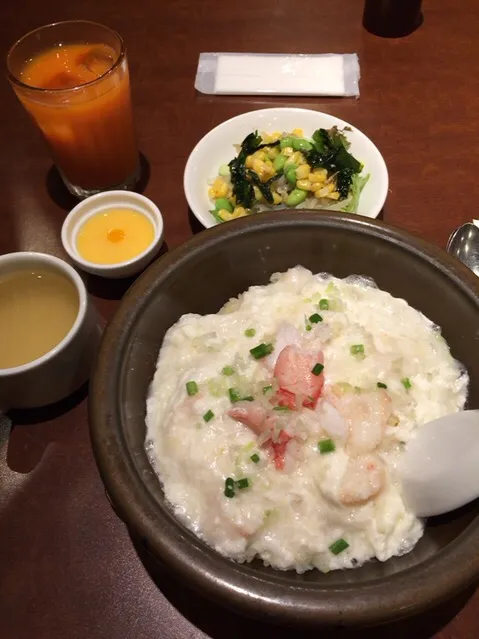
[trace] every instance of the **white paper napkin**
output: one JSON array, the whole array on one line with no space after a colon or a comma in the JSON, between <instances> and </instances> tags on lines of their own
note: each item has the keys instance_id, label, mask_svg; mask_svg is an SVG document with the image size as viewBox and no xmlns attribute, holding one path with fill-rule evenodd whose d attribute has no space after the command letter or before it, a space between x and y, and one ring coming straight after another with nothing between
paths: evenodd
<instances>
[{"instance_id":1,"label":"white paper napkin","mask_svg":"<svg viewBox=\"0 0 479 639\"><path fill-rule=\"evenodd\" d=\"M253 95L291 95L328 96L358 96L360 72L357 54L295 54L291 55L273 54L230 53L200 53L194 88L206 94Z\"/></svg>"}]
</instances>

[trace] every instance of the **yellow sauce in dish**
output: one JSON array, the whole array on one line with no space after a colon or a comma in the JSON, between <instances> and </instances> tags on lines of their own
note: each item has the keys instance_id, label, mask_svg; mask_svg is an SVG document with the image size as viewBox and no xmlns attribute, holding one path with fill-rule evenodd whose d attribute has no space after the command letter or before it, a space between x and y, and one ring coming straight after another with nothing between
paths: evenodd
<instances>
[{"instance_id":1,"label":"yellow sauce in dish","mask_svg":"<svg viewBox=\"0 0 479 639\"><path fill-rule=\"evenodd\" d=\"M128 261L143 253L154 240L155 234L153 224L147 216L133 209L119 208L112 208L98 213L92 216L81 226L76 239L76 247L79 254L84 260L98 264L116 264Z\"/></svg>"}]
</instances>

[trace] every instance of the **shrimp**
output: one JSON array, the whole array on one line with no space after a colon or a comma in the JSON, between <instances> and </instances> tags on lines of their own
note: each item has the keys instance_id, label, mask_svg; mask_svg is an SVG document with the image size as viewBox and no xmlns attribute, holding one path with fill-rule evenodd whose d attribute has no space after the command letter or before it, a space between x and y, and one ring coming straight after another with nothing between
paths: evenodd
<instances>
[{"instance_id":1,"label":"shrimp","mask_svg":"<svg viewBox=\"0 0 479 639\"><path fill-rule=\"evenodd\" d=\"M375 454L369 454L350 459L347 466L341 482L339 493L339 501L342 505L349 506L353 506L365 504L380 493L385 484L386 477L385 466L380 457Z\"/></svg>"},{"instance_id":2,"label":"shrimp","mask_svg":"<svg viewBox=\"0 0 479 639\"><path fill-rule=\"evenodd\" d=\"M359 455L372 452L381 444L388 420L391 414L391 399L385 390L359 393L351 392L346 393L339 397L333 392L329 392L328 399L343 417L349 425L348 452Z\"/></svg>"},{"instance_id":3,"label":"shrimp","mask_svg":"<svg viewBox=\"0 0 479 639\"><path fill-rule=\"evenodd\" d=\"M326 431L326 433L335 439L338 439L344 442L349 438L349 425L347 421L335 406L327 400L323 399L316 408L316 414L319 418L321 427Z\"/></svg>"},{"instance_id":4,"label":"shrimp","mask_svg":"<svg viewBox=\"0 0 479 639\"><path fill-rule=\"evenodd\" d=\"M279 434L276 442L271 442L271 446L273 451L273 457L276 470L284 470L286 449L287 445L292 438L293 437L286 432L287 431L281 430Z\"/></svg>"},{"instance_id":5,"label":"shrimp","mask_svg":"<svg viewBox=\"0 0 479 639\"><path fill-rule=\"evenodd\" d=\"M238 404L228 411L228 415L248 427L257 435L263 439L263 445L269 444L272 450L274 463L277 470L284 470L286 448L289 442L293 437L282 428L276 437L276 425L277 417L261 405L256 402L238 402Z\"/></svg>"},{"instance_id":6,"label":"shrimp","mask_svg":"<svg viewBox=\"0 0 479 639\"><path fill-rule=\"evenodd\" d=\"M263 360L270 373L274 371L277 361L279 355L286 346L291 345L300 346L301 340L301 333L293 326L286 323L282 323L277 332L275 338L275 347L272 353Z\"/></svg>"},{"instance_id":7,"label":"shrimp","mask_svg":"<svg viewBox=\"0 0 479 639\"><path fill-rule=\"evenodd\" d=\"M234 419L240 422L249 428L257 435L261 435L274 427L274 424L271 424L271 416L268 416L268 410L263 406L256 402L238 402L234 407L229 410L227 414Z\"/></svg>"},{"instance_id":8,"label":"shrimp","mask_svg":"<svg viewBox=\"0 0 479 639\"><path fill-rule=\"evenodd\" d=\"M322 352L305 351L294 345L288 345L279 354L274 371L274 376L279 384L278 399L281 405L285 405L295 410L298 404L310 408L314 408L320 395L324 382L324 376L322 372L318 375L312 372L314 367L318 364L322 365L324 360Z\"/></svg>"}]
</instances>

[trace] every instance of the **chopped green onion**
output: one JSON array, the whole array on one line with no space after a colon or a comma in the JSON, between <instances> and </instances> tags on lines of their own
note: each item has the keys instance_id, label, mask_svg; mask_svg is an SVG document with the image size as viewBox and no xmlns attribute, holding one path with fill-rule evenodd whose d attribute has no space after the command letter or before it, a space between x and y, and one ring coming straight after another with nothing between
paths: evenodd
<instances>
[{"instance_id":1,"label":"chopped green onion","mask_svg":"<svg viewBox=\"0 0 479 639\"><path fill-rule=\"evenodd\" d=\"M412 384L409 378L403 378L401 381L401 382L406 390L410 389L412 386Z\"/></svg>"},{"instance_id":2,"label":"chopped green onion","mask_svg":"<svg viewBox=\"0 0 479 639\"><path fill-rule=\"evenodd\" d=\"M249 487L249 482L248 478L243 478L237 481L236 482L236 486L240 489L245 489Z\"/></svg>"},{"instance_id":3,"label":"chopped green onion","mask_svg":"<svg viewBox=\"0 0 479 639\"><path fill-rule=\"evenodd\" d=\"M381 382L377 382L377 387L383 389L387 389L387 385Z\"/></svg>"},{"instance_id":4,"label":"chopped green onion","mask_svg":"<svg viewBox=\"0 0 479 639\"><path fill-rule=\"evenodd\" d=\"M194 381L188 381L186 384L186 389L187 393L189 396L193 396L197 394L198 392L198 386L196 382Z\"/></svg>"},{"instance_id":5,"label":"chopped green onion","mask_svg":"<svg viewBox=\"0 0 479 639\"><path fill-rule=\"evenodd\" d=\"M287 412L291 410L288 406L282 406L278 405L273 408L274 411L283 412Z\"/></svg>"},{"instance_id":6,"label":"chopped green onion","mask_svg":"<svg viewBox=\"0 0 479 639\"><path fill-rule=\"evenodd\" d=\"M273 345L270 343L264 344L266 343L262 343L257 346L253 348L249 351L252 356L256 359L260 359L272 353L273 349Z\"/></svg>"},{"instance_id":7,"label":"chopped green onion","mask_svg":"<svg viewBox=\"0 0 479 639\"><path fill-rule=\"evenodd\" d=\"M329 546L329 550L335 555L337 555L341 553L349 547L349 546L348 542L341 538L337 540L334 543Z\"/></svg>"},{"instance_id":8,"label":"chopped green onion","mask_svg":"<svg viewBox=\"0 0 479 639\"><path fill-rule=\"evenodd\" d=\"M262 391L264 395L266 394L273 389L273 387L272 385L268 385L263 387Z\"/></svg>"},{"instance_id":9,"label":"chopped green onion","mask_svg":"<svg viewBox=\"0 0 479 639\"><path fill-rule=\"evenodd\" d=\"M306 326L306 331L310 331L312 330L312 326L309 324L307 325Z\"/></svg>"},{"instance_id":10,"label":"chopped green onion","mask_svg":"<svg viewBox=\"0 0 479 639\"><path fill-rule=\"evenodd\" d=\"M319 309L322 310L329 310L329 303L328 299L321 299L319 302Z\"/></svg>"},{"instance_id":11,"label":"chopped green onion","mask_svg":"<svg viewBox=\"0 0 479 639\"><path fill-rule=\"evenodd\" d=\"M211 421L214 417L214 415L213 411L209 410L203 415L203 419L206 423L207 422Z\"/></svg>"},{"instance_id":12,"label":"chopped green onion","mask_svg":"<svg viewBox=\"0 0 479 639\"><path fill-rule=\"evenodd\" d=\"M230 477L228 477L225 481L224 495L228 498L231 498L235 496L235 492L234 488L235 484L234 480Z\"/></svg>"},{"instance_id":13,"label":"chopped green onion","mask_svg":"<svg viewBox=\"0 0 479 639\"><path fill-rule=\"evenodd\" d=\"M325 454L333 452L336 450L335 444L333 440L331 439L323 439L325 440L320 440L318 443L318 448L321 454Z\"/></svg>"},{"instance_id":14,"label":"chopped green onion","mask_svg":"<svg viewBox=\"0 0 479 639\"><path fill-rule=\"evenodd\" d=\"M352 345L350 348L351 355L364 354L364 345L362 344L355 344L357 345Z\"/></svg>"},{"instance_id":15,"label":"chopped green onion","mask_svg":"<svg viewBox=\"0 0 479 639\"><path fill-rule=\"evenodd\" d=\"M321 363L316 363L314 367L311 370L312 374L316 375L314 376L319 376L322 372L324 369L324 365L320 364Z\"/></svg>"},{"instance_id":16,"label":"chopped green onion","mask_svg":"<svg viewBox=\"0 0 479 639\"><path fill-rule=\"evenodd\" d=\"M315 313L309 317L309 321L314 324L317 323L322 322L323 320L323 318L317 313Z\"/></svg>"},{"instance_id":17,"label":"chopped green onion","mask_svg":"<svg viewBox=\"0 0 479 639\"><path fill-rule=\"evenodd\" d=\"M222 370L222 374L226 376L232 376L235 372L235 370L230 366L225 366Z\"/></svg>"},{"instance_id":18,"label":"chopped green onion","mask_svg":"<svg viewBox=\"0 0 479 639\"><path fill-rule=\"evenodd\" d=\"M253 328L249 328L244 331L245 336L248 337L254 337L256 333L256 330Z\"/></svg>"},{"instance_id":19,"label":"chopped green onion","mask_svg":"<svg viewBox=\"0 0 479 639\"><path fill-rule=\"evenodd\" d=\"M228 394L231 402L234 403L240 400L240 394L238 390L234 388L229 388L228 390Z\"/></svg>"},{"instance_id":20,"label":"chopped green onion","mask_svg":"<svg viewBox=\"0 0 479 639\"><path fill-rule=\"evenodd\" d=\"M255 453L256 454L251 455L251 457L250 458L252 462L256 464L257 463L261 460L260 459L259 455Z\"/></svg>"},{"instance_id":21,"label":"chopped green onion","mask_svg":"<svg viewBox=\"0 0 479 639\"><path fill-rule=\"evenodd\" d=\"M241 397L240 392L235 388L230 388L228 389L228 393L231 403L235 403L239 401L254 401L254 397L250 395L249 396Z\"/></svg>"}]
</instances>

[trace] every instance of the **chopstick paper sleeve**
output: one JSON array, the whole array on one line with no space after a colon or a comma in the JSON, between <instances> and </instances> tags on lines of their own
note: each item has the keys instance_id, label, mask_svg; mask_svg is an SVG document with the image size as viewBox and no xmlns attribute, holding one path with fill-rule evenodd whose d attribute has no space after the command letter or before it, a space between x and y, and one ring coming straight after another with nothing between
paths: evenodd
<instances>
[{"instance_id":1,"label":"chopstick paper sleeve","mask_svg":"<svg viewBox=\"0 0 479 639\"><path fill-rule=\"evenodd\" d=\"M302 96L359 96L359 84L360 72L358 56L354 54L296 54L292 55L239 53L200 53L195 83L195 88L201 93L222 95L269 95Z\"/></svg>"}]
</instances>

